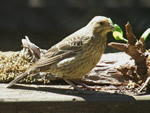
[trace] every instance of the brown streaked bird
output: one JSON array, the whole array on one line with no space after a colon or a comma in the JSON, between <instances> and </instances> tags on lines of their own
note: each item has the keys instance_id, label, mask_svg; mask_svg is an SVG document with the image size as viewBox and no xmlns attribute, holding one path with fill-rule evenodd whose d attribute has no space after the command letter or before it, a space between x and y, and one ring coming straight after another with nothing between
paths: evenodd
<instances>
[{"instance_id":1,"label":"brown streaked bird","mask_svg":"<svg viewBox=\"0 0 150 113\"><path fill-rule=\"evenodd\" d=\"M65 81L79 91L81 91L82 90L73 83L78 83L83 85L79 80L92 70L96 65L100 59L104 51L106 44L107 33L111 31L113 31L114 28L111 19L103 16L96 16L84 27L72 34L65 38L60 42L50 48L39 60L26 70L26 72L17 77L12 81L9 83L7 87L11 87L12 86L22 79L28 75L33 74L40 72L49 72L63 78L64 80Z\"/></svg>"}]
</instances>

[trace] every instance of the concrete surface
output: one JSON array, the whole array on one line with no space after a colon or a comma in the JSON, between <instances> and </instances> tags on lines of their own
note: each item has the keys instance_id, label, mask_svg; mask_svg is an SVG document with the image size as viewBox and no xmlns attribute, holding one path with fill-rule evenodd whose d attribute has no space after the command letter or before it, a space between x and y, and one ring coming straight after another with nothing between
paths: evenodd
<instances>
[{"instance_id":1,"label":"concrete surface","mask_svg":"<svg viewBox=\"0 0 150 113\"><path fill-rule=\"evenodd\" d=\"M17 85L10 89L6 88L5 88L7 84L0 84L0 113L122 113L126 112L128 113L132 112L132 113L136 112L137 113L148 113L150 110L150 95L133 96L117 94L113 94L104 92L93 92L85 91L85 94L80 94L77 92L69 88L69 85L25 85L21 84Z\"/></svg>"}]
</instances>

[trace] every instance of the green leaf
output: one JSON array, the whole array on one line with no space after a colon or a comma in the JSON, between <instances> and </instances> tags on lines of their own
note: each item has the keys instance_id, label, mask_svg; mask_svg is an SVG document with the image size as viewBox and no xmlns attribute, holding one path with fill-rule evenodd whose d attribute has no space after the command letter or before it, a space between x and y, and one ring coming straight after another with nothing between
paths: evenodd
<instances>
[{"instance_id":1,"label":"green leaf","mask_svg":"<svg viewBox=\"0 0 150 113\"><path fill-rule=\"evenodd\" d=\"M128 40L123 37L123 32L121 28L116 24L114 24L114 28L115 28L113 32L113 37L117 40L122 40L126 42L128 42Z\"/></svg>"},{"instance_id":2,"label":"green leaf","mask_svg":"<svg viewBox=\"0 0 150 113\"><path fill-rule=\"evenodd\" d=\"M119 28L121 27L116 24L114 24L114 26L115 30L113 31L117 31L120 32L123 36L123 32L121 28Z\"/></svg>"},{"instance_id":3,"label":"green leaf","mask_svg":"<svg viewBox=\"0 0 150 113\"><path fill-rule=\"evenodd\" d=\"M145 42L150 34L150 28L148 28L142 35L141 37L145 39L144 40Z\"/></svg>"}]
</instances>

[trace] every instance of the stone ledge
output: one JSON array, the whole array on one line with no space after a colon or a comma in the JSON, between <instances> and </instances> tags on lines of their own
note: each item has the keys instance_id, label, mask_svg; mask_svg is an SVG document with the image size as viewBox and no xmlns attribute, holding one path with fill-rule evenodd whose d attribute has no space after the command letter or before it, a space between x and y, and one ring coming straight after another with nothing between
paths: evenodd
<instances>
[{"instance_id":1,"label":"stone ledge","mask_svg":"<svg viewBox=\"0 0 150 113\"><path fill-rule=\"evenodd\" d=\"M130 112L134 113L132 112L141 113L139 112L145 113L149 111L150 111L150 95L136 96L123 95L119 94L114 94L102 92L97 93L85 92L87 94L79 94L71 89L70 90L68 85L23 85L21 84L16 86L11 89L5 88L7 84L0 84L0 113L98 113L102 112L107 113L112 112L110 113Z\"/></svg>"}]
</instances>

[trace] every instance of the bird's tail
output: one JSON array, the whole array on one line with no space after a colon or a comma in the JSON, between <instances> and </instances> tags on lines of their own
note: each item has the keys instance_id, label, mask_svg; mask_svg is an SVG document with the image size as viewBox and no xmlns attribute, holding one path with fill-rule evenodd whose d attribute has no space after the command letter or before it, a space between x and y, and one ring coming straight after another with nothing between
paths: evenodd
<instances>
[{"instance_id":1,"label":"bird's tail","mask_svg":"<svg viewBox=\"0 0 150 113\"><path fill-rule=\"evenodd\" d=\"M12 81L8 84L7 88L9 88L14 85L22 79L26 77L28 75L28 71L26 71L26 72L17 77Z\"/></svg>"}]
</instances>

